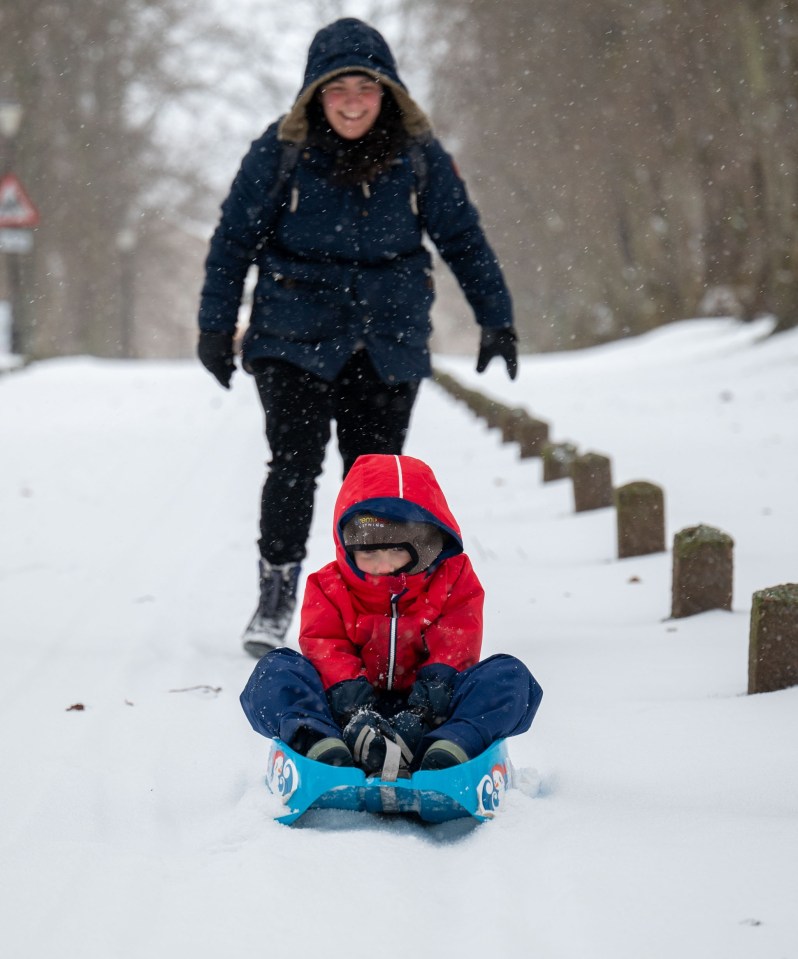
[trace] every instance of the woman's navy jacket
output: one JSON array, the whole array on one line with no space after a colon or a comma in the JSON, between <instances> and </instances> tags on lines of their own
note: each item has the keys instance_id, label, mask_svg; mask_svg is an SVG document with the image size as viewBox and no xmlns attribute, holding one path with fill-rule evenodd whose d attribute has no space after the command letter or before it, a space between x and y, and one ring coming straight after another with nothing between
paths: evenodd
<instances>
[{"instance_id":1,"label":"woman's navy jacket","mask_svg":"<svg viewBox=\"0 0 798 959\"><path fill-rule=\"evenodd\" d=\"M428 340L431 332L429 315L434 295L431 256L423 241L425 231L457 279L480 325L494 328L512 325L512 303L496 257L485 237L476 211L447 151L431 135L420 142L426 169L421 195L409 153L400 155L391 167L366 185L338 186L329 182L333 158L314 146L302 149L288 184L277 190L283 145L276 122L251 146L232 185L210 245L199 317L201 330L234 332L245 278L251 264L257 264L258 272L249 325L242 344L245 368L258 358L280 358L332 381L355 350L365 346L381 378L387 382L414 381L431 374Z\"/></svg>"}]
</instances>

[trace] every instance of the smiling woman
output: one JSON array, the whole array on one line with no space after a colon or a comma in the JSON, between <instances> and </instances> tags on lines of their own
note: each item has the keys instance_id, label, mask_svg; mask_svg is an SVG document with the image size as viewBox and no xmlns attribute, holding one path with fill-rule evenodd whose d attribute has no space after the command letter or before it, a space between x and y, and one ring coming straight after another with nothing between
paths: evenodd
<instances>
[{"instance_id":1,"label":"smiling woman","mask_svg":"<svg viewBox=\"0 0 798 959\"><path fill-rule=\"evenodd\" d=\"M321 101L326 119L336 134L348 140L354 140L363 137L374 125L380 113L382 96L382 87L378 81L362 74L337 76L321 89Z\"/></svg>"},{"instance_id":2,"label":"smiling woman","mask_svg":"<svg viewBox=\"0 0 798 959\"><path fill-rule=\"evenodd\" d=\"M243 638L246 651L258 657L283 644L295 607L299 572L311 523L316 479L320 475L334 419L345 476L360 454L401 454L420 381L430 375L430 311L434 297L431 256L424 242L425 231L455 275L482 330L479 371L495 356L503 358L512 377L517 369L512 305L502 272L450 156L432 134L429 121L400 79L392 52L377 30L351 17L320 29L310 46L303 85L291 109L253 143L232 186L210 246L200 312L199 358L225 389L234 371L234 340L244 281L251 264L259 268L252 311L242 346L244 370L253 374L265 415L266 433L272 456L262 495L260 534L260 600Z\"/></svg>"}]
</instances>

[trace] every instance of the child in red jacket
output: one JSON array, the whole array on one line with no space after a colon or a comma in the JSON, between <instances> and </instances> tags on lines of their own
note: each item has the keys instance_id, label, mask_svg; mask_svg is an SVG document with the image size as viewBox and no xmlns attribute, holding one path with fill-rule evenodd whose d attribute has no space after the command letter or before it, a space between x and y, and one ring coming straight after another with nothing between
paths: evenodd
<instances>
[{"instance_id":1,"label":"child in red jacket","mask_svg":"<svg viewBox=\"0 0 798 959\"><path fill-rule=\"evenodd\" d=\"M460 531L430 467L409 456L371 455L359 457L345 479L335 507L334 532L337 559L308 578L302 610L299 644L303 655L282 647L261 658L240 699L253 728L266 736L278 738L310 758L335 765L357 765L368 773L390 778L420 769L441 769L473 758L497 740L529 729L543 692L525 666L513 656L495 655L481 662L483 590L463 549Z\"/></svg>"}]
</instances>

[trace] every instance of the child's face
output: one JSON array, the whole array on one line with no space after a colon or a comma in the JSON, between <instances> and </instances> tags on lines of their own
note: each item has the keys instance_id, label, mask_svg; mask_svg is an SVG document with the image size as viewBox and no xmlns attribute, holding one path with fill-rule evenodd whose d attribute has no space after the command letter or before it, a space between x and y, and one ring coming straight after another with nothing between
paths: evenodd
<instances>
[{"instance_id":1,"label":"child's face","mask_svg":"<svg viewBox=\"0 0 798 959\"><path fill-rule=\"evenodd\" d=\"M356 568L365 573L376 576L383 575L389 575L398 571L410 563L412 557L408 551L400 546L382 549L370 550L353 549Z\"/></svg>"}]
</instances>

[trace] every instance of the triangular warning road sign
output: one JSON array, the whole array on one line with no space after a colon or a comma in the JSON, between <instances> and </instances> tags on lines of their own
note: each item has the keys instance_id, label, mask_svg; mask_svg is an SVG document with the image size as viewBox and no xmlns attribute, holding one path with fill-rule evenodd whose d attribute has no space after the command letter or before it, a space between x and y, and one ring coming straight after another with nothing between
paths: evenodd
<instances>
[{"instance_id":1,"label":"triangular warning road sign","mask_svg":"<svg viewBox=\"0 0 798 959\"><path fill-rule=\"evenodd\" d=\"M0 179L0 228L31 228L37 226L40 219L38 211L31 201L17 176L13 174L7 174Z\"/></svg>"}]
</instances>

